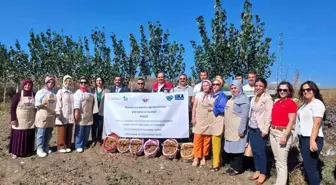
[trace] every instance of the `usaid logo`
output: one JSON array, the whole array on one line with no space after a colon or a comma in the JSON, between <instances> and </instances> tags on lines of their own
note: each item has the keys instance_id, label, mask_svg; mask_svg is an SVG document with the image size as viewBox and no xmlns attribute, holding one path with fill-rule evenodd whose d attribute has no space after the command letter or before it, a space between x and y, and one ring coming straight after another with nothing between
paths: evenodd
<instances>
[{"instance_id":1,"label":"usaid logo","mask_svg":"<svg viewBox=\"0 0 336 185\"><path fill-rule=\"evenodd\" d=\"M184 95L182 94L176 94L175 96L175 100L184 100Z\"/></svg>"}]
</instances>

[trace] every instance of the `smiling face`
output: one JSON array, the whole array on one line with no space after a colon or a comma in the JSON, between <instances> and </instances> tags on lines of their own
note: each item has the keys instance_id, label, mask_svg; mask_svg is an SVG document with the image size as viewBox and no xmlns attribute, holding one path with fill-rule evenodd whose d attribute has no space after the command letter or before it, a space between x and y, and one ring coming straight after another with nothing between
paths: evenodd
<instances>
[{"instance_id":1,"label":"smiling face","mask_svg":"<svg viewBox=\"0 0 336 185\"><path fill-rule=\"evenodd\" d=\"M261 82L261 81L257 81L259 82L256 82L255 87L256 93L259 95L263 94L265 92L265 88L266 88L264 83Z\"/></svg>"},{"instance_id":2,"label":"smiling face","mask_svg":"<svg viewBox=\"0 0 336 185\"><path fill-rule=\"evenodd\" d=\"M115 86L119 87L121 83L121 77L115 77L114 82Z\"/></svg>"},{"instance_id":3,"label":"smiling face","mask_svg":"<svg viewBox=\"0 0 336 185\"><path fill-rule=\"evenodd\" d=\"M207 80L208 79L208 75L207 72L201 72L200 74L200 78L203 82L203 80Z\"/></svg>"},{"instance_id":4,"label":"smiling face","mask_svg":"<svg viewBox=\"0 0 336 185\"><path fill-rule=\"evenodd\" d=\"M24 86L24 91L31 91L32 87L32 84L30 83L26 83Z\"/></svg>"},{"instance_id":5,"label":"smiling face","mask_svg":"<svg viewBox=\"0 0 336 185\"><path fill-rule=\"evenodd\" d=\"M96 81L96 86L100 88L102 88L103 84L103 82L101 78L97 78Z\"/></svg>"},{"instance_id":6,"label":"smiling face","mask_svg":"<svg viewBox=\"0 0 336 185\"><path fill-rule=\"evenodd\" d=\"M68 79L65 80L64 85L66 87L68 87L72 85L72 80L68 78Z\"/></svg>"},{"instance_id":7,"label":"smiling face","mask_svg":"<svg viewBox=\"0 0 336 185\"><path fill-rule=\"evenodd\" d=\"M248 76L248 82L251 87L255 86L256 82L256 74L252 73L249 73Z\"/></svg>"},{"instance_id":8,"label":"smiling face","mask_svg":"<svg viewBox=\"0 0 336 185\"><path fill-rule=\"evenodd\" d=\"M303 94L303 97L307 100L312 100L310 99L314 98L314 94L313 89L307 84L305 84L301 87L303 88L299 91Z\"/></svg>"},{"instance_id":9,"label":"smiling face","mask_svg":"<svg viewBox=\"0 0 336 185\"><path fill-rule=\"evenodd\" d=\"M165 81L165 77L164 73L158 73L157 77L157 81L161 84L163 84Z\"/></svg>"},{"instance_id":10,"label":"smiling face","mask_svg":"<svg viewBox=\"0 0 336 185\"><path fill-rule=\"evenodd\" d=\"M289 89L287 85L281 85L280 85L278 90L277 88L278 94L279 92L279 96L282 100L283 99L288 97L290 92L289 93Z\"/></svg>"},{"instance_id":11,"label":"smiling face","mask_svg":"<svg viewBox=\"0 0 336 185\"><path fill-rule=\"evenodd\" d=\"M221 85L219 81L217 80L215 80L212 82L213 90L215 93L220 91L221 89Z\"/></svg>"},{"instance_id":12,"label":"smiling face","mask_svg":"<svg viewBox=\"0 0 336 185\"><path fill-rule=\"evenodd\" d=\"M203 92L208 93L206 94L210 93L211 90L210 85L208 82L204 82L203 84L202 82L202 86Z\"/></svg>"},{"instance_id":13,"label":"smiling face","mask_svg":"<svg viewBox=\"0 0 336 185\"><path fill-rule=\"evenodd\" d=\"M88 86L88 83L86 79L81 79L80 82L80 87L85 88L89 87Z\"/></svg>"},{"instance_id":14,"label":"smiling face","mask_svg":"<svg viewBox=\"0 0 336 185\"><path fill-rule=\"evenodd\" d=\"M184 75L180 75L179 80L179 84L182 86L186 86L187 82L187 77Z\"/></svg>"},{"instance_id":15,"label":"smiling face","mask_svg":"<svg viewBox=\"0 0 336 185\"><path fill-rule=\"evenodd\" d=\"M49 80L46 85L47 85L48 90L49 89L52 89L55 85L55 81L53 80Z\"/></svg>"},{"instance_id":16,"label":"smiling face","mask_svg":"<svg viewBox=\"0 0 336 185\"><path fill-rule=\"evenodd\" d=\"M240 92L239 87L238 89L235 85L231 85L230 89L233 96L237 96Z\"/></svg>"}]
</instances>

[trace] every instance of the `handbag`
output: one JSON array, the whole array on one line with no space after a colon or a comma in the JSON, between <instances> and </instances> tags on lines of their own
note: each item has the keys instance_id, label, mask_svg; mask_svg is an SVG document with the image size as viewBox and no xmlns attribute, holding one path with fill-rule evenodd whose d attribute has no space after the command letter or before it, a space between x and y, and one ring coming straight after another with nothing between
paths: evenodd
<instances>
[{"instance_id":1,"label":"handbag","mask_svg":"<svg viewBox=\"0 0 336 185\"><path fill-rule=\"evenodd\" d=\"M249 157L253 157L253 155L252 150L250 144L247 144L247 146L244 153L244 156Z\"/></svg>"}]
</instances>

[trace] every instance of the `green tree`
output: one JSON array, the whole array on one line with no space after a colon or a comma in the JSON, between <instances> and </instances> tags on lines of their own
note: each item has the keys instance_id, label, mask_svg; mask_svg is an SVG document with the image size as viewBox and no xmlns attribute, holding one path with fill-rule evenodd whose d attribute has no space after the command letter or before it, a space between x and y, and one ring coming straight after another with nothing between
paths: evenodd
<instances>
[{"instance_id":1,"label":"green tree","mask_svg":"<svg viewBox=\"0 0 336 185\"><path fill-rule=\"evenodd\" d=\"M138 72L137 69L139 66L141 59L141 51L137 41L134 36L133 34L129 34L130 43L131 49L128 59L126 71L128 71L128 77L130 78L134 78Z\"/></svg>"},{"instance_id":2,"label":"green tree","mask_svg":"<svg viewBox=\"0 0 336 185\"><path fill-rule=\"evenodd\" d=\"M143 76L146 78L149 76L151 76L151 64L149 58L150 55L148 42L144 29L143 25L140 26L141 40L141 58L139 66L140 71L139 76Z\"/></svg>"},{"instance_id":3,"label":"green tree","mask_svg":"<svg viewBox=\"0 0 336 185\"><path fill-rule=\"evenodd\" d=\"M115 34L113 32L111 36L114 56L113 60L114 64L113 67L113 71L118 72L114 75L120 75L123 77L128 77L129 73L128 69L129 69L127 65L128 65L127 56L125 49L123 45L123 41L121 40L117 40L117 38Z\"/></svg>"},{"instance_id":4,"label":"green tree","mask_svg":"<svg viewBox=\"0 0 336 185\"><path fill-rule=\"evenodd\" d=\"M3 85L4 90L3 95L3 103L6 103L6 99L7 85L9 81L10 75L10 55L5 45L4 45L0 43L0 65L1 81Z\"/></svg>"}]
</instances>

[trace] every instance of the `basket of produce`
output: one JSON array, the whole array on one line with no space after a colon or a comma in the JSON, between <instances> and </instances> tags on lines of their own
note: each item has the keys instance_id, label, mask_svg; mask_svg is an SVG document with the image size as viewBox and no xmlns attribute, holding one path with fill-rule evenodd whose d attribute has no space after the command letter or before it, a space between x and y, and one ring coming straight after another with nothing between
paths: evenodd
<instances>
[{"instance_id":1,"label":"basket of produce","mask_svg":"<svg viewBox=\"0 0 336 185\"><path fill-rule=\"evenodd\" d=\"M119 138L120 137L115 134L116 133L112 133L105 137L107 138L104 139L103 148L104 150L108 152L115 153L117 150L118 142Z\"/></svg>"},{"instance_id":2,"label":"basket of produce","mask_svg":"<svg viewBox=\"0 0 336 185\"><path fill-rule=\"evenodd\" d=\"M125 153L129 151L130 139L122 138L123 139L119 139L118 142L117 148L118 152L123 153Z\"/></svg>"},{"instance_id":3,"label":"basket of produce","mask_svg":"<svg viewBox=\"0 0 336 185\"><path fill-rule=\"evenodd\" d=\"M193 149L193 143L189 142L190 143L185 143L181 144L181 148L180 153L182 159L193 159L193 154L194 156Z\"/></svg>"},{"instance_id":4,"label":"basket of produce","mask_svg":"<svg viewBox=\"0 0 336 185\"><path fill-rule=\"evenodd\" d=\"M155 139L150 139L146 141L144 145L144 150L145 156L150 157L156 157L157 154L160 148L159 144L159 140Z\"/></svg>"},{"instance_id":5,"label":"basket of produce","mask_svg":"<svg viewBox=\"0 0 336 185\"><path fill-rule=\"evenodd\" d=\"M162 152L165 157L169 159L175 159L177 155L178 151L178 142L174 139L168 139L164 141L162 145L163 147Z\"/></svg>"},{"instance_id":6,"label":"basket of produce","mask_svg":"<svg viewBox=\"0 0 336 185\"><path fill-rule=\"evenodd\" d=\"M144 140L142 139L131 139L130 142L129 149L130 153L134 154L139 156L142 155L142 154L144 150L143 143L144 145Z\"/></svg>"}]
</instances>

